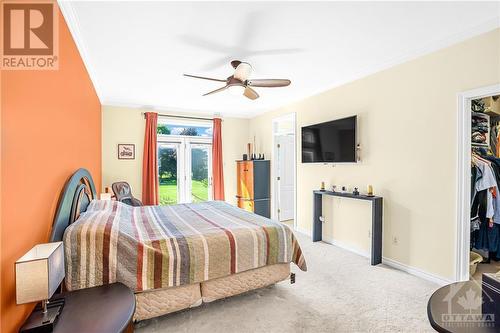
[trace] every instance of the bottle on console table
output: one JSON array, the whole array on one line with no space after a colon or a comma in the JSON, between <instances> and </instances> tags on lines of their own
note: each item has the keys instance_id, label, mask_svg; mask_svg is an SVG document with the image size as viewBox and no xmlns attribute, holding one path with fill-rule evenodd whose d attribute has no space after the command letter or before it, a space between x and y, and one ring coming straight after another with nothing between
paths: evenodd
<instances>
[{"instance_id":1,"label":"bottle on console table","mask_svg":"<svg viewBox=\"0 0 500 333\"><path fill-rule=\"evenodd\" d=\"M368 185L367 190L367 196L374 196L373 192L373 188L372 185Z\"/></svg>"},{"instance_id":2,"label":"bottle on console table","mask_svg":"<svg viewBox=\"0 0 500 333\"><path fill-rule=\"evenodd\" d=\"M320 191L325 191L325 183L323 180L321 183Z\"/></svg>"}]
</instances>

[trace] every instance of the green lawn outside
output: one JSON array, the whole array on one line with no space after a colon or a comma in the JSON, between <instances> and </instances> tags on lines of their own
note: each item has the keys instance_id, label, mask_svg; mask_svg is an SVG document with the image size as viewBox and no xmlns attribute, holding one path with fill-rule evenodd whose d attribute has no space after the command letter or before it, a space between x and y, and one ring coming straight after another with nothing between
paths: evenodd
<instances>
[{"instance_id":1,"label":"green lawn outside","mask_svg":"<svg viewBox=\"0 0 500 333\"><path fill-rule=\"evenodd\" d=\"M160 205L166 205L177 204L177 180L161 180L161 183L159 187L160 193ZM208 200L208 186L205 182L193 180L192 183L192 202L200 202Z\"/></svg>"}]
</instances>

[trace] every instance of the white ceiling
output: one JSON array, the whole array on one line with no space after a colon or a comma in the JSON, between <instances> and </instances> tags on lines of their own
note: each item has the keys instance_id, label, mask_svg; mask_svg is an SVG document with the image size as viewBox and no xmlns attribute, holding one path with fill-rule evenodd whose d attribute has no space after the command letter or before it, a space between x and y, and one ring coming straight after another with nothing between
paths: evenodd
<instances>
[{"instance_id":1,"label":"white ceiling","mask_svg":"<svg viewBox=\"0 0 500 333\"><path fill-rule=\"evenodd\" d=\"M226 116L249 117L309 96L493 29L500 26L500 3L458 2L389 2L317 2L313 3L301 2L123 2L102 1L98 2L62 2L61 7L93 81L102 104L152 108L179 112L218 113ZM225 92L204 97L200 95L223 85L219 83L182 77L187 73L224 79L233 73L229 62L232 58L247 61L254 66L253 78L289 78L293 84L284 88L256 88L261 97L254 101Z\"/></svg>"}]
</instances>

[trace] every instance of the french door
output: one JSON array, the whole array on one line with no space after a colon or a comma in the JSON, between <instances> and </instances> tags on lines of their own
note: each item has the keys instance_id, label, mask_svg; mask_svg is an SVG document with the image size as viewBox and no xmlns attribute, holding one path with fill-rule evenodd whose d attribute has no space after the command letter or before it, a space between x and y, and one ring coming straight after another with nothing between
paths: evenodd
<instances>
[{"instance_id":1,"label":"french door","mask_svg":"<svg viewBox=\"0 0 500 333\"><path fill-rule=\"evenodd\" d=\"M208 201L212 199L212 150L211 141L204 138L175 136L170 136L167 141L158 141L158 155L160 200L160 204L165 205L184 203Z\"/></svg>"}]
</instances>

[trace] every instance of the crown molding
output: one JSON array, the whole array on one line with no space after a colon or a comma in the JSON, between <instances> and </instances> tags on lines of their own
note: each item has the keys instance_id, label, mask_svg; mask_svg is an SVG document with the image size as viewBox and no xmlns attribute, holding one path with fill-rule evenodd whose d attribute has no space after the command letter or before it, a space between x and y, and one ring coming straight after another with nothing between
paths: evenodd
<instances>
[{"instance_id":1,"label":"crown molding","mask_svg":"<svg viewBox=\"0 0 500 333\"><path fill-rule=\"evenodd\" d=\"M243 115L225 114L229 117L250 119L291 105L311 97L321 94L338 87L407 62L432 53L459 43L471 38L491 31L500 27L500 19L498 18L483 22L471 28L455 34L444 39L430 43L422 47L407 52L386 62L381 63L377 65L363 68L354 73L347 79L340 81L334 82L324 88L313 90L305 94L297 96L289 101L281 104L266 108L261 108L250 111L244 111ZM58 0L59 6L68 26L79 51L82 59L92 81L97 95L102 105L144 109L144 105L115 101L105 100L101 89L100 80L97 71L91 62L88 50L83 40L78 17L74 9L72 2L68 0ZM193 114L199 114L203 113L208 114L221 112L214 110L194 110L175 107L169 107L152 105L150 109Z\"/></svg>"},{"instance_id":2,"label":"crown molding","mask_svg":"<svg viewBox=\"0 0 500 333\"><path fill-rule=\"evenodd\" d=\"M219 116L228 118L247 119L251 119L253 116L245 114L231 114L219 111L213 110L200 110L184 108L180 108L163 106L149 105L145 105L130 103L125 103L114 101L105 101L101 103L102 107L113 107L124 108L147 111L154 112L164 112L171 113L176 115L195 116Z\"/></svg>"},{"instance_id":3,"label":"crown molding","mask_svg":"<svg viewBox=\"0 0 500 333\"><path fill-rule=\"evenodd\" d=\"M500 28L500 18L486 21L470 29L468 29L444 39L431 43L423 47L413 50L391 60L375 66L367 67L363 68L355 73L348 79L336 82L324 88L319 89L302 96L298 96L289 102L275 108L268 110L255 111L250 118L253 118L275 110L288 107L294 104L315 96L319 95L333 89L394 67L447 48L465 41L472 38L492 31Z\"/></svg>"},{"instance_id":4,"label":"crown molding","mask_svg":"<svg viewBox=\"0 0 500 333\"><path fill-rule=\"evenodd\" d=\"M82 60L89 76L94 86L94 89L102 106L103 98L97 72L91 61L87 51L88 49L85 44L83 40L78 17L74 9L71 1L63 0L58 0L58 4L62 14L66 21L68 27L79 52Z\"/></svg>"}]
</instances>

